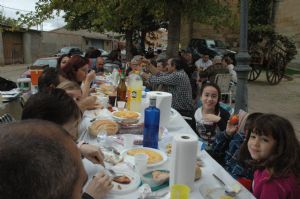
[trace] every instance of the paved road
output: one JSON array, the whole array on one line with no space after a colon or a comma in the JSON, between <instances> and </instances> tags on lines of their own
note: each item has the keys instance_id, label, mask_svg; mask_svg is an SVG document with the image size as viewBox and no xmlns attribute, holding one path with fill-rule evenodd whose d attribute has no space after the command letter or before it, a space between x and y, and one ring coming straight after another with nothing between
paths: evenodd
<instances>
[{"instance_id":1,"label":"paved road","mask_svg":"<svg viewBox=\"0 0 300 199\"><path fill-rule=\"evenodd\" d=\"M284 78L279 85L273 86L268 85L265 75L262 73L258 80L253 82L249 82L248 87L248 106L249 112L255 112L274 113L283 116L291 121L297 133L299 140L300 138L300 75L294 75L292 81L285 80ZM26 70L27 65L19 65L13 66L0 67L0 76L16 81L20 74Z\"/></svg>"},{"instance_id":2,"label":"paved road","mask_svg":"<svg viewBox=\"0 0 300 199\"><path fill-rule=\"evenodd\" d=\"M0 76L5 78L16 82L16 81L24 71L26 71L29 64L17 64L19 65L14 65L0 66Z\"/></svg>"}]
</instances>

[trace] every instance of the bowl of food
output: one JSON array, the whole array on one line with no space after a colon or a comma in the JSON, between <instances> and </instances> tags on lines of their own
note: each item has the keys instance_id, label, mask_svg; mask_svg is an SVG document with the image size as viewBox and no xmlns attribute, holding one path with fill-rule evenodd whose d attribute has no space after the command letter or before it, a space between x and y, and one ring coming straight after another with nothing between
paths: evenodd
<instances>
[{"instance_id":1,"label":"bowl of food","mask_svg":"<svg viewBox=\"0 0 300 199\"><path fill-rule=\"evenodd\" d=\"M141 115L140 113L132 111L124 110L120 111L116 111L112 113L112 117L116 122L123 123L131 124L134 123L138 123L140 119Z\"/></svg>"}]
</instances>

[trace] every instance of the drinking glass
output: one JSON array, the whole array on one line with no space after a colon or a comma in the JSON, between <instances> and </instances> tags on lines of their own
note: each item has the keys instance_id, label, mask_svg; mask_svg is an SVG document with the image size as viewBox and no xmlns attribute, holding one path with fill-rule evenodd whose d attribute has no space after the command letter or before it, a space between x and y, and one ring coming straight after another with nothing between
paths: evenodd
<instances>
[{"instance_id":1,"label":"drinking glass","mask_svg":"<svg viewBox=\"0 0 300 199\"><path fill-rule=\"evenodd\" d=\"M146 154L137 154L134 156L135 168L137 169L137 173L138 171L141 175L147 168L147 164L149 156Z\"/></svg>"},{"instance_id":2,"label":"drinking glass","mask_svg":"<svg viewBox=\"0 0 300 199\"><path fill-rule=\"evenodd\" d=\"M117 106L118 110L122 111L123 110L125 109L126 102L124 101L117 101Z\"/></svg>"},{"instance_id":3,"label":"drinking glass","mask_svg":"<svg viewBox=\"0 0 300 199\"><path fill-rule=\"evenodd\" d=\"M107 136L107 132L103 130L99 132L97 136L97 141L100 146L100 148L103 148L106 144Z\"/></svg>"}]
</instances>

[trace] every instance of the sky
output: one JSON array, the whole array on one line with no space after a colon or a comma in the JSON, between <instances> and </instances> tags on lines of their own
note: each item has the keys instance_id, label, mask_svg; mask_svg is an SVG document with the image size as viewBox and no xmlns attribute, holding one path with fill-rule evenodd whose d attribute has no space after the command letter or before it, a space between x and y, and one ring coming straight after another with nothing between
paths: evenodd
<instances>
[{"instance_id":1,"label":"sky","mask_svg":"<svg viewBox=\"0 0 300 199\"><path fill-rule=\"evenodd\" d=\"M0 11L2 11L5 17L9 17L17 19L18 15L17 17L16 13L18 10L21 13L25 14L29 11L34 11L35 9L35 3L39 0L0 0ZM62 27L65 23L64 24L64 19L60 17L57 17L56 19L50 20L45 21L42 26L42 30L47 31ZM37 27L32 27L33 29L37 29ZM38 27L39 30L41 30L41 27Z\"/></svg>"}]
</instances>

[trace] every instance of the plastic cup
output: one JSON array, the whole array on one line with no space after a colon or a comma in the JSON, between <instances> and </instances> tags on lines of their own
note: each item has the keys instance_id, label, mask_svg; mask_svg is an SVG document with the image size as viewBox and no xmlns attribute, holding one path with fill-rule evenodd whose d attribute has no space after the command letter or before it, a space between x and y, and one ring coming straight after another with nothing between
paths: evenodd
<instances>
[{"instance_id":1,"label":"plastic cup","mask_svg":"<svg viewBox=\"0 0 300 199\"><path fill-rule=\"evenodd\" d=\"M41 75L43 71L43 69L33 69L35 70L30 70L31 80L32 85L38 85L38 79Z\"/></svg>"},{"instance_id":2,"label":"plastic cup","mask_svg":"<svg viewBox=\"0 0 300 199\"><path fill-rule=\"evenodd\" d=\"M97 141L99 145L100 143L100 147L105 146L107 137L107 132L105 131L100 131L97 136Z\"/></svg>"},{"instance_id":3,"label":"plastic cup","mask_svg":"<svg viewBox=\"0 0 300 199\"><path fill-rule=\"evenodd\" d=\"M181 184L174 184L173 186L172 184L171 191L171 199L187 199L189 198L189 194L190 190L189 186Z\"/></svg>"},{"instance_id":4,"label":"plastic cup","mask_svg":"<svg viewBox=\"0 0 300 199\"><path fill-rule=\"evenodd\" d=\"M118 110L124 110L125 108L126 102L124 101L117 101L117 106Z\"/></svg>"},{"instance_id":5,"label":"plastic cup","mask_svg":"<svg viewBox=\"0 0 300 199\"><path fill-rule=\"evenodd\" d=\"M122 136L123 138L123 142L125 150L126 149L132 148L133 146L135 135L130 134L127 134Z\"/></svg>"},{"instance_id":6,"label":"plastic cup","mask_svg":"<svg viewBox=\"0 0 300 199\"><path fill-rule=\"evenodd\" d=\"M101 97L97 97L100 102L103 106L105 108L109 107L108 106L108 101L109 101L108 97L104 96L99 96Z\"/></svg>"},{"instance_id":7,"label":"plastic cup","mask_svg":"<svg viewBox=\"0 0 300 199\"><path fill-rule=\"evenodd\" d=\"M139 173L143 173L147 168L148 156L147 154L136 154L134 157L135 167Z\"/></svg>"},{"instance_id":8,"label":"plastic cup","mask_svg":"<svg viewBox=\"0 0 300 199\"><path fill-rule=\"evenodd\" d=\"M31 79L29 78L20 78L18 79L17 80L17 85L20 90L25 91L29 91L31 88Z\"/></svg>"}]
</instances>

